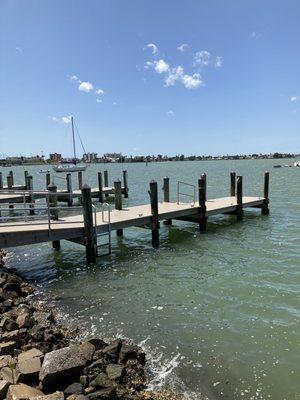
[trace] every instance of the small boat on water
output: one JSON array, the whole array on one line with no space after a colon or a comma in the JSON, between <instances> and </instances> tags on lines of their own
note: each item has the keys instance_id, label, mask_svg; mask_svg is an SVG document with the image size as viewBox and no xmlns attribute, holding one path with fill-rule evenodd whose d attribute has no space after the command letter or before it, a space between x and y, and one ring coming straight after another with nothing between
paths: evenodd
<instances>
[{"instance_id":1,"label":"small boat on water","mask_svg":"<svg viewBox=\"0 0 300 400\"><path fill-rule=\"evenodd\" d=\"M296 161L295 163L294 161L294 165L293 163L294 167L300 167L300 161Z\"/></svg>"},{"instance_id":2,"label":"small boat on water","mask_svg":"<svg viewBox=\"0 0 300 400\"><path fill-rule=\"evenodd\" d=\"M85 171L87 167L87 165L81 164L77 164L76 151L75 135L74 130L74 120L72 115L71 118L72 135L73 147L73 153L74 157L73 159L73 163L69 164L59 164L55 166L52 167L55 172L62 173L76 172Z\"/></svg>"},{"instance_id":3,"label":"small boat on water","mask_svg":"<svg viewBox=\"0 0 300 400\"><path fill-rule=\"evenodd\" d=\"M50 173L50 170L40 170L39 173Z\"/></svg>"},{"instance_id":4,"label":"small boat on water","mask_svg":"<svg viewBox=\"0 0 300 400\"><path fill-rule=\"evenodd\" d=\"M283 166L279 165L274 165L273 168L281 168Z\"/></svg>"}]
</instances>

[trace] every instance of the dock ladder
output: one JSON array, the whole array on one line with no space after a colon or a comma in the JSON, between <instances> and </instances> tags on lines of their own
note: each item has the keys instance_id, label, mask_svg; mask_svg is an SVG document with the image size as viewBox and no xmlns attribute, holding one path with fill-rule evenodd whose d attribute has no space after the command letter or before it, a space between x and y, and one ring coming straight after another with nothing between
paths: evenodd
<instances>
[{"instance_id":1,"label":"dock ladder","mask_svg":"<svg viewBox=\"0 0 300 400\"><path fill-rule=\"evenodd\" d=\"M102 203L101 205L102 221L108 223L108 230L107 232L99 233L97 231L98 222L97 221L97 210L95 205L92 205L94 213L94 235L95 249L96 255L97 257L106 256L111 254L111 212L110 205L107 203ZM107 242L99 242L101 237L107 238ZM108 248L106 252L100 252L102 248L106 248L104 247ZM105 213L107 213L107 218L105 218Z\"/></svg>"}]
</instances>

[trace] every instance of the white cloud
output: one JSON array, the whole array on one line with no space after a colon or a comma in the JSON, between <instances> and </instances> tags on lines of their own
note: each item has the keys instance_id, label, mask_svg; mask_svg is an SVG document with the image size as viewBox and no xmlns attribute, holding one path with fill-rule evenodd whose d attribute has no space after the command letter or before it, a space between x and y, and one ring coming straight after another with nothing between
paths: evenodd
<instances>
[{"instance_id":1,"label":"white cloud","mask_svg":"<svg viewBox=\"0 0 300 400\"><path fill-rule=\"evenodd\" d=\"M168 110L166 114L169 116L173 117L175 114L172 110L169 110L169 112Z\"/></svg>"},{"instance_id":2,"label":"white cloud","mask_svg":"<svg viewBox=\"0 0 300 400\"><path fill-rule=\"evenodd\" d=\"M187 75L187 74L182 77L182 82L184 86L188 89L194 89L202 85L203 83L199 74L197 73L192 75Z\"/></svg>"},{"instance_id":3,"label":"white cloud","mask_svg":"<svg viewBox=\"0 0 300 400\"><path fill-rule=\"evenodd\" d=\"M223 65L223 58L221 56L217 56L215 60L215 65L214 63L215 68L221 68Z\"/></svg>"},{"instance_id":4,"label":"white cloud","mask_svg":"<svg viewBox=\"0 0 300 400\"><path fill-rule=\"evenodd\" d=\"M95 94L100 95L104 94L104 90L99 88L95 91Z\"/></svg>"},{"instance_id":5,"label":"white cloud","mask_svg":"<svg viewBox=\"0 0 300 400\"><path fill-rule=\"evenodd\" d=\"M178 66L176 67L171 69L169 73L165 79L165 86L174 86L175 82L181 79L184 73L183 67L182 66Z\"/></svg>"},{"instance_id":6,"label":"white cloud","mask_svg":"<svg viewBox=\"0 0 300 400\"><path fill-rule=\"evenodd\" d=\"M184 52L188 46L188 44L182 44L176 48L178 49L177 50L181 51L179 52Z\"/></svg>"},{"instance_id":7,"label":"white cloud","mask_svg":"<svg viewBox=\"0 0 300 400\"><path fill-rule=\"evenodd\" d=\"M290 99L291 102L295 102L298 101L299 97L298 99L298 96L291 96Z\"/></svg>"},{"instance_id":8,"label":"white cloud","mask_svg":"<svg viewBox=\"0 0 300 400\"><path fill-rule=\"evenodd\" d=\"M54 116L49 116L48 118L55 122L58 122L59 120L59 118Z\"/></svg>"},{"instance_id":9,"label":"white cloud","mask_svg":"<svg viewBox=\"0 0 300 400\"><path fill-rule=\"evenodd\" d=\"M209 52L204 50L198 52L196 52L194 58L194 64L195 66L198 65L202 67L204 66L208 66L210 61L210 56L211 56Z\"/></svg>"},{"instance_id":10,"label":"white cloud","mask_svg":"<svg viewBox=\"0 0 300 400\"><path fill-rule=\"evenodd\" d=\"M81 82L79 86L78 87L79 90L82 91L89 93L94 87L92 83L88 82Z\"/></svg>"},{"instance_id":11,"label":"white cloud","mask_svg":"<svg viewBox=\"0 0 300 400\"><path fill-rule=\"evenodd\" d=\"M76 75L72 75L71 77L70 75L70 80L76 81L80 81L78 77Z\"/></svg>"},{"instance_id":12,"label":"white cloud","mask_svg":"<svg viewBox=\"0 0 300 400\"><path fill-rule=\"evenodd\" d=\"M151 49L152 51L152 53L153 55L157 53L158 52L158 48L155 44L151 43L148 43L146 47Z\"/></svg>"},{"instance_id":13,"label":"white cloud","mask_svg":"<svg viewBox=\"0 0 300 400\"><path fill-rule=\"evenodd\" d=\"M149 69L149 68L153 67L154 63L149 61L147 61L144 66L145 69Z\"/></svg>"},{"instance_id":14,"label":"white cloud","mask_svg":"<svg viewBox=\"0 0 300 400\"><path fill-rule=\"evenodd\" d=\"M69 124L71 121L71 116L65 116L61 118L62 122L66 123L64 124Z\"/></svg>"},{"instance_id":15,"label":"white cloud","mask_svg":"<svg viewBox=\"0 0 300 400\"><path fill-rule=\"evenodd\" d=\"M96 102L98 103L102 103L102 99L96 98Z\"/></svg>"},{"instance_id":16,"label":"white cloud","mask_svg":"<svg viewBox=\"0 0 300 400\"><path fill-rule=\"evenodd\" d=\"M168 71L169 69L169 64L168 64L163 60L161 59L157 61L153 64L155 65L154 68L156 72L160 74Z\"/></svg>"}]
</instances>

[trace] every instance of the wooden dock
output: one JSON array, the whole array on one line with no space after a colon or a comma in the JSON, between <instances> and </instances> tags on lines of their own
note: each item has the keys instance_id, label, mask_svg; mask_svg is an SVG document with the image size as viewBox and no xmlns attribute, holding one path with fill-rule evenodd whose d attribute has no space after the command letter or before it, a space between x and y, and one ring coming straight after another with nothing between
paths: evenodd
<instances>
[{"instance_id":1,"label":"wooden dock","mask_svg":"<svg viewBox=\"0 0 300 400\"><path fill-rule=\"evenodd\" d=\"M220 214L234 214L238 220L242 220L244 208L261 208L263 214L269 214L269 173L265 173L264 184L264 197L253 197L243 196L242 189L242 177L231 173L230 184L230 196L216 199L206 199L206 174L202 175L198 182L197 191L197 201L185 202L180 201L180 195L193 196L181 191L179 181L177 192L177 202L169 202L169 178L164 178L164 201L158 203L157 182L150 182L150 204L122 208L121 183L115 186L115 209L111 210L109 205L104 203L100 212L92 204L92 189L85 185L81 190L82 206L82 213L72 216L58 217L56 202L52 199L46 213L48 218L40 221L27 219L22 221L0 223L0 248L4 248L44 242L52 242L55 247L59 247L59 241L64 239L84 245L86 249L87 262L94 262L98 251L97 236L107 234L109 250L111 244L110 240L112 231L116 231L120 237L123 233L123 229L131 227L148 227L152 232L152 247L159 247L159 235L160 221L164 221L170 225L173 220L182 220L198 223L201 234L205 232L208 218Z\"/></svg>"}]
</instances>

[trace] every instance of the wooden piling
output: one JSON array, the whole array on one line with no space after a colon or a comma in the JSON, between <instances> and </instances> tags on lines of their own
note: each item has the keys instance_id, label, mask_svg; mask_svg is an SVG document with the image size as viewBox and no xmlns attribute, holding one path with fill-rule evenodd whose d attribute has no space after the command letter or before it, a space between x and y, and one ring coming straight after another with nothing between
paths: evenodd
<instances>
[{"instance_id":1,"label":"wooden piling","mask_svg":"<svg viewBox=\"0 0 300 400\"><path fill-rule=\"evenodd\" d=\"M106 187L108 187L108 172L106 169L104 172L104 187L108 188ZM105 197L108 198L109 196L109 194L105 194Z\"/></svg>"},{"instance_id":2,"label":"wooden piling","mask_svg":"<svg viewBox=\"0 0 300 400\"><path fill-rule=\"evenodd\" d=\"M30 209L29 213L30 215L34 215L35 214L34 207L34 203L35 201L33 191L33 177L30 175L28 175L27 178L27 189L29 192L29 209Z\"/></svg>"},{"instance_id":3,"label":"wooden piling","mask_svg":"<svg viewBox=\"0 0 300 400\"><path fill-rule=\"evenodd\" d=\"M3 176L1 171L0 173L0 190L4 189L3 188Z\"/></svg>"},{"instance_id":4,"label":"wooden piling","mask_svg":"<svg viewBox=\"0 0 300 400\"><path fill-rule=\"evenodd\" d=\"M57 198L57 194L56 196L57 190L57 186L53 184L49 184L51 185L48 185L47 189L49 192L49 199L50 215L51 219L56 221L57 220L58 220ZM59 249L60 247L60 240L54 240L56 241L52 241L52 247L55 249Z\"/></svg>"},{"instance_id":5,"label":"wooden piling","mask_svg":"<svg viewBox=\"0 0 300 400\"><path fill-rule=\"evenodd\" d=\"M51 183L51 174L50 173L46 173L46 191L48 187Z\"/></svg>"},{"instance_id":6,"label":"wooden piling","mask_svg":"<svg viewBox=\"0 0 300 400\"><path fill-rule=\"evenodd\" d=\"M231 172L230 175L230 196L235 197L236 195L236 174L235 172Z\"/></svg>"},{"instance_id":7,"label":"wooden piling","mask_svg":"<svg viewBox=\"0 0 300 400\"><path fill-rule=\"evenodd\" d=\"M66 177L67 185L68 200L67 203L70 208L73 204L72 187L72 180L71 173L67 173Z\"/></svg>"},{"instance_id":8,"label":"wooden piling","mask_svg":"<svg viewBox=\"0 0 300 400\"><path fill-rule=\"evenodd\" d=\"M206 206L207 193L206 192L206 174L202 174L199 180L198 181L198 191L199 211L199 227L200 233L204 233L206 230L207 225Z\"/></svg>"},{"instance_id":9,"label":"wooden piling","mask_svg":"<svg viewBox=\"0 0 300 400\"><path fill-rule=\"evenodd\" d=\"M124 193L124 197L127 198L128 198L128 181L127 170L123 170L123 177Z\"/></svg>"},{"instance_id":10,"label":"wooden piling","mask_svg":"<svg viewBox=\"0 0 300 400\"><path fill-rule=\"evenodd\" d=\"M92 205L91 188L85 184L81 190L82 194L83 215L84 223L85 238L86 256L87 263L96 263L96 251L95 236L93 220L93 212Z\"/></svg>"},{"instance_id":11,"label":"wooden piling","mask_svg":"<svg viewBox=\"0 0 300 400\"><path fill-rule=\"evenodd\" d=\"M13 182L12 177L9 173L9 175L7 175L7 188L10 190L14 189L13 188Z\"/></svg>"},{"instance_id":12,"label":"wooden piling","mask_svg":"<svg viewBox=\"0 0 300 400\"><path fill-rule=\"evenodd\" d=\"M167 177L166 176L163 180L163 196L164 202L170 202L170 195L169 182L169 178ZM167 225L172 225L172 220L170 219L166 219L168 220L164 220L164 224Z\"/></svg>"},{"instance_id":13,"label":"wooden piling","mask_svg":"<svg viewBox=\"0 0 300 400\"><path fill-rule=\"evenodd\" d=\"M79 171L78 174L78 189L81 190L83 185L83 180L82 171Z\"/></svg>"},{"instance_id":14,"label":"wooden piling","mask_svg":"<svg viewBox=\"0 0 300 400\"><path fill-rule=\"evenodd\" d=\"M158 208L158 197L157 186L157 182L151 180L150 185L150 192L149 190L150 198L151 212L152 216L151 220L152 238L152 245L155 249L159 247L159 229Z\"/></svg>"},{"instance_id":15,"label":"wooden piling","mask_svg":"<svg viewBox=\"0 0 300 400\"><path fill-rule=\"evenodd\" d=\"M264 177L264 201L261 210L262 215L269 215L269 172L265 172Z\"/></svg>"},{"instance_id":16,"label":"wooden piling","mask_svg":"<svg viewBox=\"0 0 300 400\"><path fill-rule=\"evenodd\" d=\"M28 171L26 169L24 172L24 179L25 185L24 183L25 189L29 190L28 189L27 184L28 175Z\"/></svg>"},{"instance_id":17,"label":"wooden piling","mask_svg":"<svg viewBox=\"0 0 300 400\"><path fill-rule=\"evenodd\" d=\"M99 196L99 202L102 203L103 203L103 182L102 173L100 172L98 172L98 180Z\"/></svg>"},{"instance_id":18,"label":"wooden piling","mask_svg":"<svg viewBox=\"0 0 300 400\"><path fill-rule=\"evenodd\" d=\"M115 200L115 209L118 210L122 210L122 190L121 181L119 180L114 182ZM116 230L117 236L122 236L123 234L123 229L118 229Z\"/></svg>"},{"instance_id":19,"label":"wooden piling","mask_svg":"<svg viewBox=\"0 0 300 400\"><path fill-rule=\"evenodd\" d=\"M9 174L11 177L12 186L14 186L14 175L12 170L8 172L10 173Z\"/></svg>"},{"instance_id":20,"label":"wooden piling","mask_svg":"<svg viewBox=\"0 0 300 400\"><path fill-rule=\"evenodd\" d=\"M237 204L236 212L237 220L240 221L243 219L243 177L241 176L237 176L236 196Z\"/></svg>"}]
</instances>

